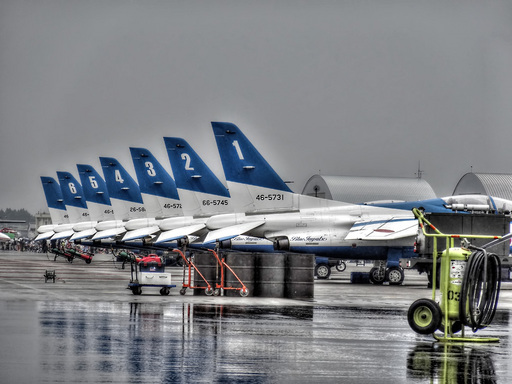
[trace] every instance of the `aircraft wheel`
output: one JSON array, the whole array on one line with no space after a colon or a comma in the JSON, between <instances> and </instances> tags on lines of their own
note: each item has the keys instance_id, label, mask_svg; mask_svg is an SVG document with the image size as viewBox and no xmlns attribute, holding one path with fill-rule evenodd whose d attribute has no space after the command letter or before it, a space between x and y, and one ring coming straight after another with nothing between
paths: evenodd
<instances>
[{"instance_id":1,"label":"aircraft wheel","mask_svg":"<svg viewBox=\"0 0 512 384\"><path fill-rule=\"evenodd\" d=\"M381 285L384 283L385 279L385 274L383 273L381 273L380 268L376 267L374 267L370 270L369 274L369 278L372 283L376 285Z\"/></svg>"},{"instance_id":2,"label":"aircraft wheel","mask_svg":"<svg viewBox=\"0 0 512 384\"><path fill-rule=\"evenodd\" d=\"M416 333L423 334L433 334L441 326L442 318L442 313L439 304L430 299L417 299L410 307L408 311L408 321L410 326Z\"/></svg>"},{"instance_id":3,"label":"aircraft wheel","mask_svg":"<svg viewBox=\"0 0 512 384\"><path fill-rule=\"evenodd\" d=\"M390 286L391 285L400 285L403 283L404 279L404 272L403 268L399 267L390 267L386 272L386 280L389 281Z\"/></svg>"},{"instance_id":4,"label":"aircraft wheel","mask_svg":"<svg viewBox=\"0 0 512 384\"><path fill-rule=\"evenodd\" d=\"M315 275L316 275L318 279L327 279L330 277L331 271L330 267L326 264L322 263L321 264L317 264L315 267Z\"/></svg>"},{"instance_id":5,"label":"aircraft wheel","mask_svg":"<svg viewBox=\"0 0 512 384\"><path fill-rule=\"evenodd\" d=\"M336 265L336 267L337 271L341 272L345 271L346 267L346 263L345 262L340 260Z\"/></svg>"}]
</instances>

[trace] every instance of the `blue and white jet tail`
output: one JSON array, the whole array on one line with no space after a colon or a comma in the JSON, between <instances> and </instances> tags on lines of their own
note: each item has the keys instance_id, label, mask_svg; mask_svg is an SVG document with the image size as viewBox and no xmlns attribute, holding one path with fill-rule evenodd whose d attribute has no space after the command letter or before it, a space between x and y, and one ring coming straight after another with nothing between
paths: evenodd
<instances>
[{"instance_id":1,"label":"blue and white jet tail","mask_svg":"<svg viewBox=\"0 0 512 384\"><path fill-rule=\"evenodd\" d=\"M72 241L92 237L99 231L116 228L124 228L123 221L115 221L115 213L111 203L106 183L96 170L92 166L84 164L77 164L77 166L85 198L91 218L95 221L88 223L91 225L78 224L73 227L75 233L71 238Z\"/></svg>"},{"instance_id":2,"label":"blue and white jet tail","mask_svg":"<svg viewBox=\"0 0 512 384\"><path fill-rule=\"evenodd\" d=\"M160 210L155 218L163 218L179 216L183 215L182 208L175 182L157 159L153 155L150 151L144 148L139 148L131 147L130 150L139 186L144 202L151 196L156 198L160 206Z\"/></svg>"},{"instance_id":3,"label":"blue and white jet tail","mask_svg":"<svg viewBox=\"0 0 512 384\"><path fill-rule=\"evenodd\" d=\"M81 185L71 173L58 171L57 174L59 180L64 201L69 217L71 228L63 229L65 227L55 228L55 235L52 236L52 240L58 240L72 237L75 233L78 230L88 229L94 226L96 222L91 221L92 219L90 215ZM78 226L78 229L74 228Z\"/></svg>"},{"instance_id":4,"label":"blue and white jet tail","mask_svg":"<svg viewBox=\"0 0 512 384\"><path fill-rule=\"evenodd\" d=\"M236 125L225 122L211 122L229 189L234 200L241 205L242 212L263 212L290 211L309 208L346 205L343 203L293 193L290 189Z\"/></svg>"},{"instance_id":5,"label":"blue and white jet tail","mask_svg":"<svg viewBox=\"0 0 512 384\"><path fill-rule=\"evenodd\" d=\"M159 210L153 218L148 217L145 222L143 219L131 220L126 225L128 232L123 236L123 241L127 241L142 238L151 239L154 234L160 232L160 224L165 220L169 221L173 218L183 217L182 203L181 204L175 182L168 173L150 151L144 148L136 148L132 147L130 150L141 192L144 202L155 200L159 206Z\"/></svg>"},{"instance_id":6,"label":"blue and white jet tail","mask_svg":"<svg viewBox=\"0 0 512 384\"><path fill-rule=\"evenodd\" d=\"M59 230L69 230L73 227L69 222L69 218L60 186L58 182L53 177L41 176L41 180L50 215L53 224L43 225L37 228L38 235L35 239L36 241L50 238Z\"/></svg>"},{"instance_id":7,"label":"blue and white jet tail","mask_svg":"<svg viewBox=\"0 0 512 384\"><path fill-rule=\"evenodd\" d=\"M106 184L102 177L99 174L92 166L84 164L77 164L77 168L78 170L83 192L85 197L91 218L99 222L104 221L115 220L114 210L111 203Z\"/></svg>"},{"instance_id":8,"label":"blue and white jet tail","mask_svg":"<svg viewBox=\"0 0 512 384\"><path fill-rule=\"evenodd\" d=\"M213 173L210 169L185 140L180 138L165 137L164 140L168 154L183 210L185 215L202 217L209 216L221 213L233 212L232 202L228 190Z\"/></svg>"},{"instance_id":9,"label":"blue and white jet tail","mask_svg":"<svg viewBox=\"0 0 512 384\"><path fill-rule=\"evenodd\" d=\"M146 211L139 187L135 181L124 168L115 158L107 157L100 157L100 161L112 205L117 219L126 221L131 219L142 218L146 218Z\"/></svg>"},{"instance_id":10,"label":"blue and white jet tail","mask_svg":"<svg viewBox=\"0 0 512 384\"><path fill-rule=\"evenodd\" d=\"M147 203L143 201L139 186L132 177L119 162L117 159L109 157L100 157L100 161L103 171L112 206L113 206L116 218L116 221L120 221L140 220L144 222L151 213L160 212L158 202L154 199ZM126 231L125 225L121 225L114 228L104 229L100 228L100 222L97 227L98 231L94 236L92 240L99 240L120 235Z\"/></svg>"},{"instance_id":11,"label":"blue and white jet tail","mask_svg":"<svg viewBox=\"0 0 512 384\"><path fill-rule=\"evenodd\" d=\"M85 222L91 220L81 184L77 180L70 172L57 171L57 174L65 204L69 215L69 219L71 223Z\"/></svg>"},{"instance_id":12,"label":"blue and white jet tail","mask_svg":"<svg viewBox=\"0 0 512 384\"><path fill-rule=\"evenodd\" d=\"M41 180L51 219L53 225L69 223L69 219L59 183L53 178L45 176L41 176Z\"/></svg>"}]
</instances>

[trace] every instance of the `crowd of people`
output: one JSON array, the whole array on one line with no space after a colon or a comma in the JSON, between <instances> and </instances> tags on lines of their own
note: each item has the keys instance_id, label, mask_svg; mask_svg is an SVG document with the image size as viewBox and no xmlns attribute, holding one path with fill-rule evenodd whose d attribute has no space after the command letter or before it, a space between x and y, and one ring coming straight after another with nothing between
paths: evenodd
<instances>
[{"instance_id":1,"label":"crowd of people","mask_svg":"<svg viewBox=\"0 0 512 384\"><path fill-rule=\"evenodd\" d=\"M11 250L25 252L42 252L42 246L41 242L37 242L26 238L16 238L11 241L5 241L0 243L0 250L4 251L5 250Z\"/></svg>"}]
</instances>

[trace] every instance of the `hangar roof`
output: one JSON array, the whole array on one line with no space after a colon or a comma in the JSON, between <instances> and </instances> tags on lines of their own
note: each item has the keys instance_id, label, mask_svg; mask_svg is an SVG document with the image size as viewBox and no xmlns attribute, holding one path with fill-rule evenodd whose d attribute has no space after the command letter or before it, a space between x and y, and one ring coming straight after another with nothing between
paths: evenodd
<instances>
[{"instance_id":1,"label":"hangar roof","mask_svg":"<svg viewBox=\"0 0 512 384\"><path fill-rule=\"evenodd\" d=\"M512 174L490 173L466 173L459 181L454 190L453 195L476 194L488 195L505 199L512 200Z\"/></svg>"},{"instance_id":2,"label":"hangar roof","mask_svg":"<svg viewBox=\"0 0 512 384\"><path fill-rule=\"evenodd\" d=\"M351 203L362 203L376 201L387 201L391 200L400 201L412 201L436 198L435 193L429 183L423 179L417 178L397 178L375 177L314 175L307 181L302 194Z\"/></svg>"}]
</instances>

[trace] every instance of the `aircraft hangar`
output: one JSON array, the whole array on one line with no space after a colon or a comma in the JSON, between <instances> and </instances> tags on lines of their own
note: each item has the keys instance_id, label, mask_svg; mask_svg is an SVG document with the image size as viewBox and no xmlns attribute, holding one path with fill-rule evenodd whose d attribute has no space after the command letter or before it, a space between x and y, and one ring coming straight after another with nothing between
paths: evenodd
<instances>
[{"instance_id":1,"label":"aircraft hangar","mask_svg":"<svg viewBox=\"0 0 512 384\"><path fill-rule=\"evenodd\" d=\"M512 174L490 173L466 173L458 182L454 190L453 195L479 194L497 197L509 200L512 200Z\"/></svg>"},{"instance_id":2,"label":"aircraft hangar","mask_svg":"<svg viewBox=\"0 0 512 384\"><path fill-rule=\"evenodd\" d=\"M430 185L425 179L418 178L376 177L346 176L332 176L316 174L307 181L301 194L356 204L375 201L412 201L436 198L436 194Z\"/></svg>"}]
</instances>

